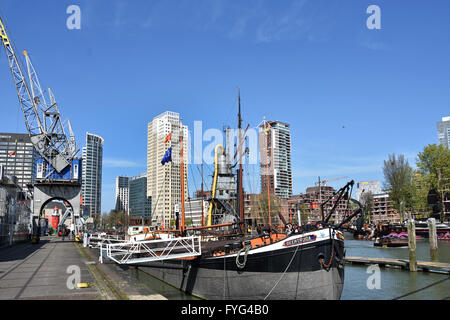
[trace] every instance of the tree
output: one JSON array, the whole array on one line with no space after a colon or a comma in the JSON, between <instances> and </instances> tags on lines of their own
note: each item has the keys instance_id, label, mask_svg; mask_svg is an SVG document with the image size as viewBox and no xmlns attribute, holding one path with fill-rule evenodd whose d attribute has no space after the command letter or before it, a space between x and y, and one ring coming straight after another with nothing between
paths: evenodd
<instances>
[{"instance_id":1,"label":"tree","mask_svg":"<svg viewBox=\"0 0 450 320\"><path fill-rule=\"evenodd\" d=\"M406 209L412 210L413 206L412 195L414 192L413 175L413 171L408 162L404 157L404 155L399 155L397 158L395 154L388 155L388 160L384 161L383 171L385 179L385 189L388 190L390 199L393 206L400 215L401 222L403 221L402 212Z\"/></svg>"},{"instance_id":2,"label":"tree","mask_svg":"<svg viewBox=\"0 0 450 320\"><path fill-rule=\"evenodd\" d=\"M367 192L362 193L360 200L360 201L363 206L364 213L365 217L365 221L369 223L371 222L371 218L370 220L372 209L373 209L374 199L372 192L369 191Z\"/></svg>"},{"instance_id":3,"label":"tree","mask_svg":"<svg viewBox=\"0 0 450 320\"><path fill-rule=\"evenodd\" d=\"M436 190L440 189L444 181L449 181L450 177L450 150L442 144L440 145L433 144L425 147L423 151L418 154L418 158L416 160L416 164L418 168L419 173L424 177L424 181L429 189L430 190L434 189Z\"/></svg>"},{"instance_id":4,"label":"tree","mask_svg":"<svg viewBox=\"0 0 450 320\"><path fill-rule=\"evenodd\" d=\"M421 187L421 192L418 199L421 204L426 207L427 205L427 196L429 191L436 190L439 197L439 203L444 195L444 189L450 187L450 151L446 146L442 145L431 144L425 147L423 151L419 153L416 162L418 168L417 175L420 179ZM442 215L440 219L444 219Z\"/></svg>"},{"instance_id":5,"label":"tree","mask_svg":"<svg viewBox=\"0 0 450 320\"><path fill-rule=\"evenodd\" d=\"M263 193L259 194L256 202L257 204L255 210L255 216L261 219L265 225L269 223L269 205L268 196L266 192L261 192ZM270 213L272 225L278 218L278 214L280 207L279 200L277 196L270 194Z\"/></svg>"}]
</instances>

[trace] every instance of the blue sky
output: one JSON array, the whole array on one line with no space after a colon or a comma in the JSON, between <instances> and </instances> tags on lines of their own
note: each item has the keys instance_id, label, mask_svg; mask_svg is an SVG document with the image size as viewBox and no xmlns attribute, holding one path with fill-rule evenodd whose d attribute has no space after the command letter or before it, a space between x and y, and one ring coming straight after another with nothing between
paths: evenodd
<instances>
[{"instance_id":1,"label":"blue sky","mask_svg":"<svg viewBox=\"0 0 450 320\"><path fill-rule=\"evenodd\" d=\"M244 125L257 126L264 117L291 123L293 181L295 194L316 182L318 176L329 178L347 176L356 181L378 179L383 181L382 166L389 153L404 154L411 164L426 144L437 143L436 121L450 114L450 1L425 1L337 1L211 0L129 1L1 0L0 13L18 50L28 49L43 86L52 88L64 118L70 118L79 144L84 145L86 131L100 135L105 138L102 210L109 211L114 205L114 180L117 175L136 175L146 171L146 146L147 124L153 117L166 110L180 112L184 122L192 129L195 120L202 120L204 129L236 125L236 85L241 88ZM0 132L25 132L25 127L5 55L0 53L1 121ZM381 7L381 30L368 30L366 8L373 3ZM68 30L66 8L74 3L81 8L81 30ZM189 169L191 191L200 186L197 166ZM249 172L252 192L258 189L258 168L251 168ZM346 180L341 180L329 185L340 187Z\"/></svg>"}]
</instances>

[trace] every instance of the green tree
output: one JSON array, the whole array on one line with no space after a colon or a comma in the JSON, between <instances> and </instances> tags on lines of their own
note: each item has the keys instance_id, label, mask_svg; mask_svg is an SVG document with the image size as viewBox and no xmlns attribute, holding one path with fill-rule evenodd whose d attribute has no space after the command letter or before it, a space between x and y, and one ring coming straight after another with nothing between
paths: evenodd
<instances>
[{"instance_id":1,"label":"green tree","mask_svg":"<svg viewBox=\"0 0 450 320\"><path fill-rule=\"evenodd\" d=\"M429 190L437 190L441 188L444 183L450 179L450 151L446 146L433 144L425 147L423 151L419 153L416 160L416 164L418 168L419 173L424 177L424 182L427 186Z\"/></svg>"},{"instance_id":2,"label":"green tree","mask_svg":"<svg viewBox=\"0 0 450 320\"><path fill-rule=\"evenodd\" d=\"M385 187L388 191L391 202L395 210L399 212L401 221L403 221L402 213L406 210L412 210L413 206L413 196L414 191L413 176L413 171L408 162L404 157L404 155L399 155L397 158L395 154L388 154L388 160L384 161L383 171L385 179Z\"/></svg>"},{"instance_id":3,"label":"green tree","mask_svg":"<svg viewBox=\"0 0 450 320\"><path fill-rule=\"evenodd\" d=\"M435 190L441 198L444 189L450 187L450 151L446 146L442 145L431 144L426 146L423 151L419 153L416 160L417 170L416 177L417 175L417 185L420 185L420 192L416 198L418 203L422 206L427 207L427 195L430 190Z\"/></svg>"},{"instance_id":4,"label":"green tree","mask_svg":"<svg viewBox=\"0 0 450 320\"><path fill-rule=\"evenodd\" d=\"M364 213L366 222L370 223L371 221L370 216L371 218L371 213L373 209L374 202L374 198L372 192L369 191L367 192L362 193L360 201L363 206Z\"/></svg>"}]
</instances>

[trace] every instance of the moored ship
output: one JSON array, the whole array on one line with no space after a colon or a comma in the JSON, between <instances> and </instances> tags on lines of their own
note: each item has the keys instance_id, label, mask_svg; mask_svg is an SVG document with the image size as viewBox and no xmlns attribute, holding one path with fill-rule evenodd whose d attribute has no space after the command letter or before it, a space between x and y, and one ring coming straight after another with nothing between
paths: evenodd
<instances>
[{"instance_id":1,"label":"moored ship","mask_svg":"<svg viewBox=\"0 0 450 320\"><path fill-rule=\"evenodd\" d=\"M227 162L230 155L224 147L218 145L215 150L215 167L209 208L206 219L207 223L201 227L189 228L184 227L184 210L182 205L181 226L177 218L175 234L186 236L187 234L200 236L201 254L159 261L142 262L137 265L140 269L185 292L204 299L274 299L279 300L306 299L340 299L344 283L344 237L341 226L363 211L361 205L350 197L353 180L335 194L359 204L359 208L349 215L338 225L333 225L328 222L333 212L334 208L325 216L322 207L322 221L314 225L303 226L286 223L282 215L277 213L284 226L280 229L268 224L255 235L248 233L243 215L243 201L242 165L238 162L234 165ZM238 128L240 133L238 141L243 141L241 133L240 100L239 101ZM231 169L239 163L236 173ZM242 147L238 146L240 160Z\"/></svg>"}]
</instances>

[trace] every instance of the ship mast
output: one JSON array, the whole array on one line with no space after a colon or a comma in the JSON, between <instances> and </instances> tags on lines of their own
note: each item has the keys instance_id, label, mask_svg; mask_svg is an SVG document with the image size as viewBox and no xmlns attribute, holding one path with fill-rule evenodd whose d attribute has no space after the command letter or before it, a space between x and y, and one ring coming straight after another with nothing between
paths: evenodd
<instances>
[{"instance_id":1,"label":"ship mast","mask_svg":"<svg viewBox=\"0 0 450 320\"><path fill-rule=\"evenodd\" d=\"M183 236L184 236L185 230L185 205L184 200L185 202L184 193L184 164L183 157L184 159L183 148L183 132L181 129L180 132L179 138L180 144L180 157L181 163L180 167L181 181L181 210L182 212L181 227L180 229Z\"/></svg>"},{"instance_id":2,"label":"ship mast","mask_svg":"<svg viewBox=\"0 0 450 320\"><path fill-rule=\"evenodd\" d=\"M238 182L238 210L240 215L241 225L241 230L243 233L245 229L244 226L244 212L243 197L242 168L242 149L239 145L239 159ZM241 142L242 138L242 128L241 107L240 90L238 87L238 126L239 138L239 142Z\"/></svg>"},{"instance_id":3,"label":"ship mast","mask_svg":"<svg viewBox=\"0 0 450 320\"><path fill-rule=\"evenodd\" d=\"M204 195L203 182L204 184L203 177L203 156L202 154L201 167L201 176L202 180L201 185L201 197L202 201L201 206L201 219L202 227L206 226L205 225L204 216L203 205L204 207Z\"/></svg>"}]
</instances>

